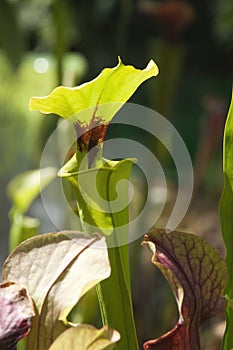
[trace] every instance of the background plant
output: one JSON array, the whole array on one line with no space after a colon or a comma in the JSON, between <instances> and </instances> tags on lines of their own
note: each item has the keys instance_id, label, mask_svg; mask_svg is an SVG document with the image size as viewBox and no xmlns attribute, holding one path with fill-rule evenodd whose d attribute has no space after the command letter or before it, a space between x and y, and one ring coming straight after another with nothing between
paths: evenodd
<instances>
[{"instance_id":1,"label":"background plant","mask_svg":"<svg viewBox=\"0 0 233 350\"><path fill-rule=\"evenodd\" d=\"M1 30L0 107L1 191L0 195L2 236L0 248L0 259L2 263L7 254L9 223L7 215L11 205L4 191L10 179L19 172L38 167L41 154L45 140L56 122L56 118L32 117L27 108L28 101L31 95L46 95L59 83L57 60L54 56L57 39L59 20L65 34L59 37L66 42L60 46L68 52L75 53L75 65L78 69L75 83L70 82L70 72L66 64L66 55L63 55L63 76L68 85L75 85L93 78L104 66L113 66L116 62L116 56L120 54L125 62L132 62L139 67L144 67L150 56L157 61L160 54L161 41L182 54L182 59L176 84L171 94L171 104L165 101L165 105L174 124L183 137L193 159L194 159L201 130L205 129L201 149L207 149L206 144L214 144L212 156L203 161L206 165L198 192L183 223L183 229L192 232L198 232L225 254L220 235L217 210L217 205L222 188L221 155L221 131L226 113L224 108L220 114L218 104L210 111L206 109L205 97L210 95L222 101L225 106L230 99L232 68L231 14L229 1L201 2L190 2L196 17L177 42L169 42L163 30L163 19L140 13L137 1L115 1L105 2L101 0L87 1L68 1L64 7L63 1L14 1L1 1ZM136 310L136 321L140 326L140 338L146 340L154 330L158 336L174 324L176 317L176 308L172 295L165 282L157 271L142 264L140 242L131 245L133 268L136 272L137 279L133 279ZM151 80L135 94L132 101L152 107L155 97L150 98L148 90L152 91L158 79L153 84ZM210 340L214 338L213 345L219 344L219 327L223 328L220 323L213 322L213 334L210 338L208 327L203 328L204 334L203 340L206 347L211 347ZM145 143L145 136L136 131L125 128L115 127L107 132L114 134L129 135ZM35 71L33 66L35 59L42 56L49 61L49 70L41 75ZM169 174L168 181L172 188L176 183L175 169L171 165L165 164ZM45 213L39 210L43 225L43 231L53 231L54 227L49 222ZM145 187L141 175L135 178L139 189L138 201L134 204L134 208L142 202L140 195ZM149 290L154 286L156 279L161 286L161 295L150 296ZM160 74L161 83L169 84L168 71L163 68ZM37 216L39 197L30 208L28 215ZM66 16L61 22L59 16L55 16L53 3ZM212 132L218 119L222 120L218 127L219 133ZM13 60L19 65L13 72L10 65ZM7 49L6 45L11 45L11 55L5 55ZM151 308L158 310L158 315L151 316ZM172 59L171 52L167 51L167 60ZM148 273L149 275L150 285L144 281ZM143 294L148 294L147 301L142 298ZM140 322L143 314L147 322ZM164 62L162 57L160 64L161 68ZM156 105L160 104L157 98Z\"/></svg>"}]
</instances>

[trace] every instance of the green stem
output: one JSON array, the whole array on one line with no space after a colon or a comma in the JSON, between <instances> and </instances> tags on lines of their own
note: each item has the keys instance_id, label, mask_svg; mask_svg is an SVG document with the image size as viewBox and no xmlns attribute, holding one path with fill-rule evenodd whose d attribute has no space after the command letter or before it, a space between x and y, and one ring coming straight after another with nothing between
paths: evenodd
<instances>
[{"instance_id":1,"label":"green stem","mask_svg":"<svg viewBox=\"0 0 233 350\"><path fill-rule=\"evenodd\" d=\"M127 205L123 210L119 211L110 210L111 212L112 225L114 230L111 236L107 237L107 243L109 247L108 251L111 268L111 274L110 278L100 283L97 288L103 321L103 323L119 331L121 335L121 339L116 345L116 350L139 350L134 320L132 303L129 258L129 245L122 245L121 237L123 236L128 238L129 236L128 228L129 218L128 205ZM112 203L116 197L116 189L118 182L122 179L128 179L131 171L132 162L125 161L119 162L117 171L111 171L107 185L107 193L106 195L110 208ZM128 184L126 181L122 193L124 194L122 200L123 203L128 203ZM125 228L123 233L121 227L123 224Z\"/></svg>"},{"instance_id":2,"label":"green stem","mask_svg":"<svg viewBox=\"0 0 233 350\"><path fill-rule=\"evenodd\" d=\"M57 75L58 85L61 85L63 80L63 61L67 46L67 40L66 36L67 28L67 7L64 3L64 2L60 0L55 0L52 5L52 9L53 21L55 30L54 47L54 51L57 63Z\"/></svg>"},{"instance_id":3,"label":"green stem","mask_svg":"<svg viewBox=\"0 0 233 350\"><path fill-rule=\"evenodd\" d=\"M132 302L131 291L129 256L129 245L121 245L123 246L109 247L108 249L108 253L111 269L111 276L107 279L97 284L96 288L101 314L103 324L118 331L121 335L120 341L115 345L114 349L119 350L139 350L134 318ZM108 237L106 242L112 244L112 237ZM117 239L117 234L112 233L115 235L115 239Z\"/></svg>"},{"instance_id":4,"label":"green stem","mask_svg":"<svg viewBox=\"0 0 233 350\"><path fill-rule=\"evenodd\" d=\"M138 344L134 321L131 296L131 292L129 288L129 282L127 278L128 271L127 270L129 264L128 259L128 246L124 246L111 248L108 249L110 263L112 270L110 278L99 283L96 288L100 306L103 323L104 324L119 331L121 335L121 340L116 344L115 349L120 350L134 350L138 349Z\"/></svg>"},{"instance_id":5,"label":"green stem","mask_svg":"<svg viewBox=\"0 0 233 350\"><path fill-rule=\"evenodd\" d=\"M121 350L139 350L133 312L131 290L129 256L129 245L118 245L118 237L120 237L120 233L118 231L118 227L120 223L128 221L128 206L120 213L112 213L111 215L114 231L111 236L106 238L108 246L108 253L111 269L111 275L108 279L101 282L96 286L96 289L99 302L102 319L103 324L118 331L121 335L121 340L115 345L114 349ZM127 228L123 234L128 236ZM111 195L110 193L108 199L111 204ZM125 191L126 195L129 192ZM88 227L85 228L88 232Z\"/></svg>"}]
</instances>

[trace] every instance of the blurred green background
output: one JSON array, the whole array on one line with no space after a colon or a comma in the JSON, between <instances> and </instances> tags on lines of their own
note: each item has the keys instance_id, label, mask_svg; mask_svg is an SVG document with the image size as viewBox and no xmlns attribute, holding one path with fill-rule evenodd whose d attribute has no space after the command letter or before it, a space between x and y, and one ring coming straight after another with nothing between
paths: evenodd
<instances>
[{"instance_id":1,"label":"blurred green background","mask_svg":"<svg viewBox=\"0 0 233 350\"><path fill-rule=\"evenodd\" d=\"M195 180L195 199L193 205L194 215L183 225L189 229L206 230L206 236L212 241L207 223L203 220L198 221L199 213L207 212L205 219L218 227L216 216L218 200L222 189L221 158L222 134L231 92L233 65L233 2L229 0L152 1L136 0L0 0L0 153L1 157L0 178L0 218L1 230L0 259L1 266L8 253L8 235L10 224L8 217L10 203L6 193L6 187L11 178L22 171L39 167L41 153L48 137L56 125L57 118L53 116L48 118L28 111L28 103L31 96L48 94L58 84L73 86L92 79L105 67L114 67L117 63L117 56L121 56L123 62L141 68L145 67L150 58L154 59L160 69L159 77L146 83L136 92L131 101L154 109L172 121L184 140L190 152L194 164ZM151 295L148 300L148 304L144 306L145 294L149 291L142 288L143 280L136 279L135 305L141 340L152 336L150 328L154 327L154 336L159 335L162 329L170 326L174 321L174 305L170 307L167 301L171 297L169 290L167 299L162 294L163 288L156 294L164 299L160 304L155 304ZM144 268L139 263L142 257L138 257L133 269L145 276ZM151 320L151 307L161 305L158 309L160 314ZM148 276L153 288L155 275L154 269ZM109 136L120 133L123 129L114 130L110 127ZM223 249L217 238L215 245ZM159 283L162 287L166 283L161 279ZM208 208L212 210L213 215L209 214ZM152 323L151 327L147 327L147 322ZM144 138L143 134L134 137ZM165 316L161 322L161 313ZM209 349L215 348L211 344Z\"/></svg>"}]
</instances>

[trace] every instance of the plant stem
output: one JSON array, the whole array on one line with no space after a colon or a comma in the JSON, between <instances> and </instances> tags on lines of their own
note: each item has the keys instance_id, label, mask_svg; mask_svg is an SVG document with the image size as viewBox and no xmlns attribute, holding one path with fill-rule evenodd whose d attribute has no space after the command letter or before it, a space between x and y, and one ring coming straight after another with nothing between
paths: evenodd
<instances>
[{"instance_id":1,"label":"plant stem","mask_svg":"<svg viewBox=\"0 0 233 350\"><path fill-rule=\"evenodd\" d=\"M110 278L99 283L96 288L101 310L102 318L104 324L119 331L121 335L121 340L116 344L115 348L118 350L134 350L138 349L138 345L136 331L134 321L129 277L128 274L128 268L129 264L128 259L128 245L119 247L109 248L108 251L112 272Z\"/></svg>"},{"instance_id":2,"label":"plant stem","mask_svg":"<svg viewBox=\"0 0 233 350\"><path fill-rule=\"evenodd\" d=\"M106 177L101 177L101 181L97 183L97 188L102 191L103 198L109 203L109 210L113 231L111 235L106 237L108 248L108 253L111 269L111 275L108 279L101 282L96 287L101 313L103 324L117 330L121 335L121 340L115 344L115 349L120 350L139 350L134 320L132 303L130 274L129 257L129 245L125 244L129 235L128 230L129 216L128 209L128 182L125 182L123 190L124 196L121 200L125 205L123 210L114 212L113 208L111 208L111 203L115 200L117 183L122 179L128 179L131 171L132 161L125 160L118 163L117 170L109 172ZM103 213L103 220L104 220L106 213ZM124 226L124 230L122 232L122 226ZM124 237L123 242L121 237ZM88 225L86 229L88 232Z\"/></svg>"}]
</instances>

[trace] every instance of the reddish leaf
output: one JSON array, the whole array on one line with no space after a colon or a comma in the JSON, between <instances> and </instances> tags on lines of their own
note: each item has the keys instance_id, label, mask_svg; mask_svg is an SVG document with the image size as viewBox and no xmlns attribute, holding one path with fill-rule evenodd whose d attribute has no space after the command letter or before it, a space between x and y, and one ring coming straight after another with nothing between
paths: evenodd
<instances>
[{"instance_id":1,"label":"reddish leaf","mask_svg":"<svg viewBox=\"0 0 233 350\"><path fill-rule=\"evenodd\" d=\"M169 350L200 350L199 330L199 326L207 319L217 314L224 309L224 305L223 292L227 283L227 270L225 262L219 255L217 251L201 238L195 235L176 231L167 233L163 230L158 230L154 229L145 234L143 245L149 246L153 253L152 262L158 266L170 284L172 288L177 301L180 316L177 325L170 331L157 339L148 341L144 345L144 349Z\"/></svg>"},{"instance_id":2,"label":"reddish leaf","mask_svg":"<svg viewBox=\"0 0 233 350\"><path fill-rule=\"evenodd\" d=\"M31 325L31 319L34 315L34 310L32 302L30 298L27 293L26 289L19 285L12 282L8 282L0 285L0 350L15 350L18 341L29 333Z\"/></svg>"}]
</instances>

